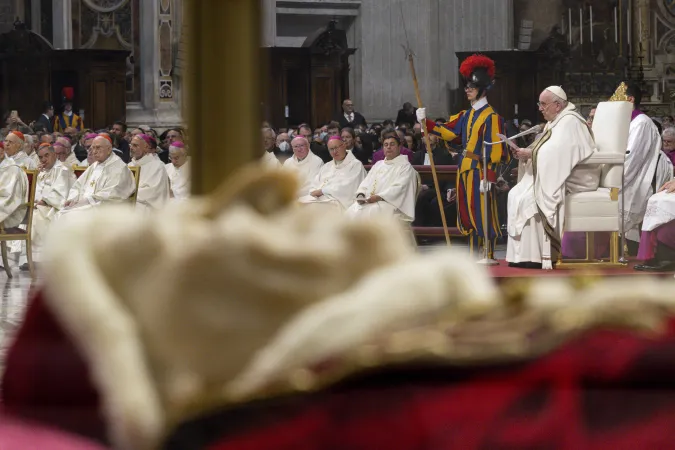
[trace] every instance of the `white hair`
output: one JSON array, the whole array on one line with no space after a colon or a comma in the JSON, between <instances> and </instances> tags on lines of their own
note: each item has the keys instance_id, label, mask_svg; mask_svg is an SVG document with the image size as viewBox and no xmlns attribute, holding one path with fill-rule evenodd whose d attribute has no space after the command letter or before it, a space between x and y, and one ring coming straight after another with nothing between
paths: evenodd
<instances>
[{"instance_id":1,"label":"white hair","mask_svg":"<svg viewBox=\"0 0 675 450\"><path fill-rule=\"evenodd\" d=\"M668 126L664 128L662 132L662 137L665 138L666 136L666 135L675 137L675 127L671 126Z\"/></svg>"}]
</instances>

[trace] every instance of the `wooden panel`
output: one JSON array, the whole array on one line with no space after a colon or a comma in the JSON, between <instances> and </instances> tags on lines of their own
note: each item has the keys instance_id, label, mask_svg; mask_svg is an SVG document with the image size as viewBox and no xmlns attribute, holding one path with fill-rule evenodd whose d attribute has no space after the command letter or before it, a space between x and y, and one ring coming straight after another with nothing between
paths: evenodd
<instances>
[{"instance_id":1,"label":"wooden panel","mask_svg":"<svg viewBox=\"0 0 675 450\"><path fill-rule=\"evenodd\" d=\"M313 74L312 83L312 108L313 112L312 119L312 123L314 127L320 126L329 122L333 118L335 111L335 78L334 73L330 70L326 69Z\"/></svg>"},{"instance_id":2,"label":"wooden panel","mask_svg":"<svg viewBox=\"0 0 675 450\"><path fill-rule=\"evenodd\" d=\"M98 79L93 82L92 91L92 103L93 109L90 115L91 119L91 122L90 126L95 130L107 127L107 84L105 80Z\"/></svg>"}]
</instances>

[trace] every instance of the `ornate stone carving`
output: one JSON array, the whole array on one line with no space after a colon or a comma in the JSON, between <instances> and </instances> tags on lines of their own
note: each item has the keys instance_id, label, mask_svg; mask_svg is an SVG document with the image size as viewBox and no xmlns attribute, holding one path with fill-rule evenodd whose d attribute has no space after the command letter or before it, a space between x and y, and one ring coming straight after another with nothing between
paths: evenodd
<instances>
[{"instance_id":1,"label":"ornate stone carving","mask_svg":"<svg viewBox=\"0 0 675 450\"><path fill-rule=\"evenodd\" d=\"M83 0L86 5L93 10L99 13L110 13L120 8L130 1L128 0Z\"/></svg>"}]
</instances>

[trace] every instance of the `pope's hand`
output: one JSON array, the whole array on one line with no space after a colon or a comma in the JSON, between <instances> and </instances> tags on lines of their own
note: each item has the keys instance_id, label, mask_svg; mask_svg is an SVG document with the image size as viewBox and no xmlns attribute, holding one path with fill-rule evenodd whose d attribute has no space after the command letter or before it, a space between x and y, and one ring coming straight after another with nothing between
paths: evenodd
<instances>
[{"instance_id":1,"label":"pope's hand","mask_svg":"<svg viewBox=\"0 0 675 450\"><path fill-rule=\"evenodd\" d=\"M532 156L532 150L527 148L518 148L518 150L514 150L513 152L516 159L521 160L526 160L531 158Z\"/></svg>"},{"instance_id":2,"label":"pope's hand","mask_svg":"<svg viewBox=\"0 0 675 450\"><path fill-rule=\"evenodd\" d=\"M310 193L310 195L317 198L322 196L323 194L322 190L318 189L320 190L316 190Z\"/></svg>"},{"instance_id":3,"label":"pope's hand","mask_svg":"<svg viewBox=\"0 0 675 450\"><path fill-rule=\"evenodd\" d=\"M426 123L426 109L424 108L419 108L416 110L416 114L418 122L424 126Z\"/></svg>"},{"instance_id":4,"label":"pope's hand","mask_svg":"<svg viewBox=\"0 0 675 450\"><path fill-rule=\"evenodd\" d=\"M672 180L667 182L660 188L658 192L666 191L666 193L671 193L675 192L675 180Z\"/></svg>"}]
</instances>

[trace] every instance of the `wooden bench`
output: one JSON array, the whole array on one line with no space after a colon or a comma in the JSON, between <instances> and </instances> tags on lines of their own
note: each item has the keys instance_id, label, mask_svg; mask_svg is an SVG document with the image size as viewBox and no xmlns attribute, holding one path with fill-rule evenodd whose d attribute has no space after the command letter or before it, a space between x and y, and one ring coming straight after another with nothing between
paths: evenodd
<instances>
[{"instance_id":1,"label":"wooden bench","mask_svg":"<svg viewBox=\"0 0 675 450\"><path fill-rule=\"evenodd\" d=\"M413 235L417 238L435 238L444 239L444 232L442 227L430 227L412 226ZM435 167L439 182L448 182L455 183L457 175L457 165L445 165ZM419 175L423 184L429 184L433 183L433 176L430 166L418 165L413 166ZM449 233L451 237L461 237L463 236L454 224L449 224ZM366 170L369 171L372 165L365 165Z\"/></svg>"}]
</instances>

